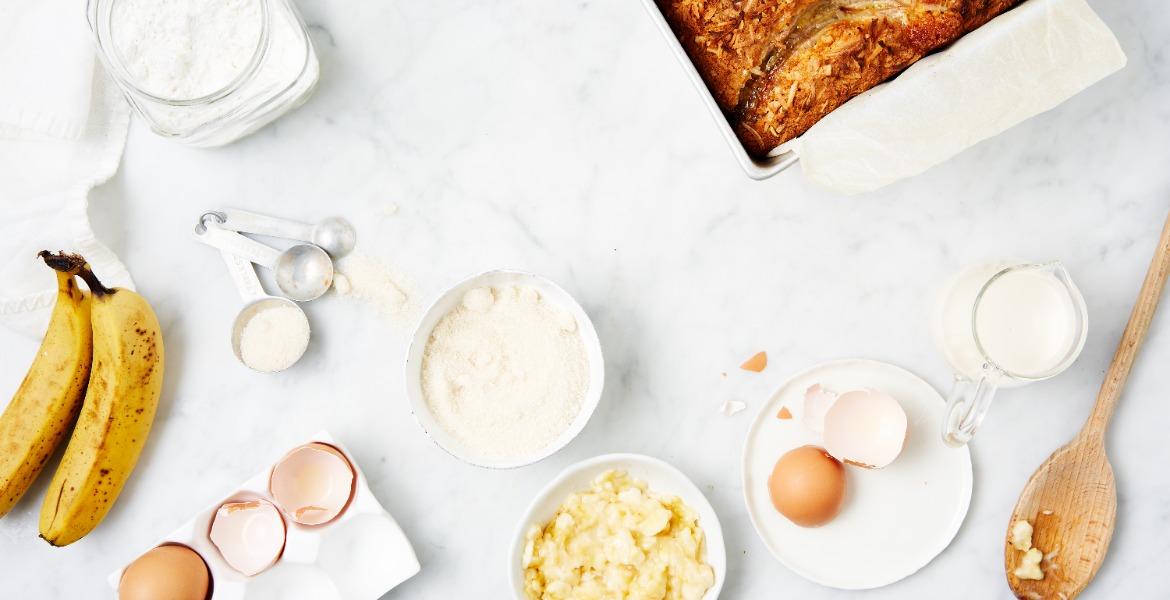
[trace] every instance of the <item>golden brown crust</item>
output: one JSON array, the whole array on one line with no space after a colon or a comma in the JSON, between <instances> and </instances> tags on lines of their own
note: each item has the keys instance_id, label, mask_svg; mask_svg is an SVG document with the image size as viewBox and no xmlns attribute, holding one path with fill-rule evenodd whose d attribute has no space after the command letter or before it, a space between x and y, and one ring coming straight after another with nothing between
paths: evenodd
<instances>
[{"instance_id":1,"label":"golden brown crust","mask_svg":"<svg viewBox=\"0 0 1170 600\"><path fill-rule=\"evenodd\" d=\"M660 8L749 153L760 158L780 144L802 134L818 120L854 96L891 77L930 52L954 40L1014 5L1018 0L657 0Z\"/></svg>"}]
</instances>

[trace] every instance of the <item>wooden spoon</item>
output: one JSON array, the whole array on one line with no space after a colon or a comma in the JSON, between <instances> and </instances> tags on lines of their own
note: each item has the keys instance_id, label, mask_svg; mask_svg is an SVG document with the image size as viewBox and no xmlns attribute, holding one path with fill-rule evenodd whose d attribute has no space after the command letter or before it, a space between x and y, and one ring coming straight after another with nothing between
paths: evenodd
<instances>
[{"instance_id":1,"label":"wooden spoon","mask_svg":"<svg viewBox=\"0 0 1170 600\"><path fill-rule=\"evenodd\" d=\"M1110 366L1091 415L1079 434L1069 443L1052 454L1029 479L1012 514L1005 546L1005 566L1009 586L1018 598L1040 600L1070 600L1076 597L1094 577L1103 561L1113 533L1117 503L1114 476L1106 455L1104 440L1105 431L1153 317L1170 267L1170 221L1169 217L1118 348ZM1021 580L1013 573L1024 553L1010 544L1010 528L1017 520L1026 520L1034 526L1033 545L1051 558L1042 562L1043 580Z\"/></svg>"}]
</instances>

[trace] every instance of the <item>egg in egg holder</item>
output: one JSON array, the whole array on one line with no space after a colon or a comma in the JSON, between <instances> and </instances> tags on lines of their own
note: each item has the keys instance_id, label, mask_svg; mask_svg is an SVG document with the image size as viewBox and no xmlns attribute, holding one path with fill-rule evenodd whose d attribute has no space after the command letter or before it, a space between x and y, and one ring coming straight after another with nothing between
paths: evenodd
<instances>
[{"instance_id":1,"label":"egg in egg holder","mask_svg":"<svg viewBox=\"0 0 1170 600\"><path fill-rule=\"evenodd\" d=\"M372 494L363 473L348 451L329 434L322 430L240 485L237 489L199 513L150 548L171 544L186 546L201 556L208 568L215 600L290 599L334 600L378 597L416 574L420 566L411 544L397 523ZM336 450L353 471L352 491L337 515L318 524L306 525L296 521L317 521L294 508L282 506L273 493L272 475L295 452L311 444L319 444ZM211 538L212 525L220 508L229 502L269 502L280 510L285 530L283 548L271 566L252 576L244 575L231 566ZM128 565L108 575L108 584L116 591Z\"/></svg>"}]
</instances>

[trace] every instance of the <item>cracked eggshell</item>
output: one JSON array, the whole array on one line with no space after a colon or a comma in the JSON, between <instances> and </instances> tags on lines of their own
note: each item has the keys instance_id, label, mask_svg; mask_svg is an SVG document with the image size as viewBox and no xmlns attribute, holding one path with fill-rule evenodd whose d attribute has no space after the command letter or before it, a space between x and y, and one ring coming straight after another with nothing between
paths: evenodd
<instances>
[{"instance_id":1,"label":"cracked eggshell","mask_svg":"<svg viewBox=\"0 0 1170 600\"><path fill-rule=\"evenodd\" d=\"M315 442L297 447L291 451L274 466L269 479L269 491L283 512L290 520L303 525L321 525L334 520L347 508L354 494L356 477L352 464L339 450L327 444Z\"/></svg>"},{"instance_id":2,"label":"cracked eggshell","mask_svg":"<svg viewBox=\"0 0 1170 600\"><path fill-rule=\"evenodd\" d=\"M846 463L867 468L882 468L893 462L903 449L906 438L908 425L905 411L893 397L880 391L865 389L842 393L829 408L824 417L824 441L826 450L834 457Z\"/></svg>"},{"instance_id":3,"label":"cracked eggshell","mask_svg":"<svg viewBox=\"0 0 1170 600\"><path fill-rule=\"evenodd\" d=\"M802 423L811 430L819 434L824 434L824 419L830 408L838 398L838 394L826 389L820 384L816 384L806 389L804 400L804 407L802 415Z\"/></svg>"},{"instance_id":4,"label":"cracked eggshell","mask_svg":"<svg viewBox=\"0 0 1170 600\"><path fill-rule=\"evenodd\" d=\"M217 510L210 526L209 538L227 564L245 576L254 576L272 566L282 555L286 539L286 524L275 506L263 498L225 502Z\"/></svg>"}]
</instances>

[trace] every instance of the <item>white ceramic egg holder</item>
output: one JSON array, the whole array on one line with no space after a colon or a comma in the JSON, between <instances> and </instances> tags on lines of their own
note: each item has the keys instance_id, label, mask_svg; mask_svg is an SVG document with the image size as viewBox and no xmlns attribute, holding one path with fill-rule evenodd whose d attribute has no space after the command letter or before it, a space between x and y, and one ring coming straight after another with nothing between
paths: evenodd
<instances>
[{"instance_id":1,"label":"white ceramic egg holder","mask_svg":"<svg viewBox=\"0 0 1170 600\"><path fill-rule=\"evenodd\" d=\"M278 505L268 491L270 473L281 457L275 458L271 464L152 546L173 543L186 545L200 554L209 568L213 587L212 600L290 600L297 598L317 600L374 599L416 574L421 568L409 540L393 518L374 497L360 468L350 453L323 430L297 446L320 441L341 450L355 471L354 494L349 505L335 520L321 525L308 526L295 523L283 515L286 525L286 540L283 554L273 566L252 577L245 576L228 565L208 536L212 518L224 502L262 498ZM109 585L116 590L124 570L124 566L108 576Z\"/></svg>"}]
</instances>

